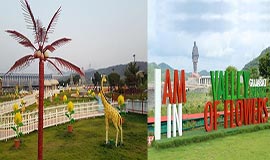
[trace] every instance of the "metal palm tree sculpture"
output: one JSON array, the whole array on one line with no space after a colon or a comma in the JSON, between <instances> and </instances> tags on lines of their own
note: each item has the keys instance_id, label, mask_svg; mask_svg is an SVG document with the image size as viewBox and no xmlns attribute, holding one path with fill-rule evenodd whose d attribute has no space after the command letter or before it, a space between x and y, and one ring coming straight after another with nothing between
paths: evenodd
<instances>
[{"instance_id":1,"label":"metal palm tree sculpture","mask_svg":"<svg viewBox=\"0 0 270 160\"><path fill-rule=\"evenodd\" d=\"M59 68L60 67L78 72L80 75L84 75L80 68L65 60L57 57L49 57L48 51L53 52L59 47L72 40L68 38L63 38L59 39L48 45L44 46L48 39L48 34L53 33L53 31L60 13L61 7L56 11L47 27L42 26L40 19L35 19L31 10L30 6L26 0L21 0L21 3L24 14L25 20L29 29L33 30L35 39L34 44L38 44L37 49L27 37L20 33L16 31L12 30L7 30L8 33L17 40L20 44L33 50L33 54L27 55L16 61L14 65L10 69L7 73L14 72L12 71L20 70L28 66L32 62L36 59L39 59L39 102L38 133L38 159L43 159L43 112L44 90L44 62L48 62L49 65L53 66L56 70L62 74Z\"/></svg>"}]
</instances>

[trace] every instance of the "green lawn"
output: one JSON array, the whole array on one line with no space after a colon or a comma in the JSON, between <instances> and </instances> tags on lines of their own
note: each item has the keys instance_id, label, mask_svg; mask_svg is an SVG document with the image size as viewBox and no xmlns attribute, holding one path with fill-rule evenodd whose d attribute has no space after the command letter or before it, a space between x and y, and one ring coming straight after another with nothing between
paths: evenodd
<instances>
[{"instance_id":1,"label":"green lawn","mask_svg":"<svg viewBox=\"0 0 270 160\"><path fill-rule=\"evenodd\" d=\"M1 95L0 98L0 103L11 101L18 99L20 99L19 96L15 96L15 94L4 94L6 95ZM24 97L25 96L29 94L21 94L20 96Z\"/></svg>"},{"instance_id":2,"label":"green lawn","mask_svg":"<svg viewBox=\"0 0 270 160\"><path fill-rule=\"evenodd\" d=\"M84 102L95 101L93 97L71 97L71 94L75 94L77 92L73 91L69 92L70 91L65 91L63 92L59 93L57 97L53 97L52 100L53 100L51 103L50 98L44 99L44 108L53 107L59 105L67 104L68 101L72 101L74 103ZM31 105L30 104L27 108L26 106L26 111L32 111L37 109L38 107L36 103L35 103ZM67 97L67 101L65 104L62 99L62 98L65 94Z\"/></svg>"},{"instance_id":3,"label":"green lawn","mask_svg":"<svg viewBox=\"0 0 270 160\"><path fill-rule=\"evenodd\" d=\"M183 108L182 110L183 114L204 113L204 108L205 104L209 101L212 101L212 96L207 93L191 92L192 91L186 93L188 94L186 96L187 100L185 104L183 104ZM161 115L164 116L168 115L167 114L167 105L162 105L161 111ZM148 117L154 117L154 109L148 112ZM223 105L219 105L218 108L218 110L223 110Z\"/></svg>"},{"instance_id":4,"label":"green lawn","mask_svg":"<svg viewBox=\"0 0 270 160\"><path fill-rule=\"evenodd\" d=\"M268 129L256 132L240 134L223 138L219 138L199 143L193 143L185 146L175 147L177 148L162 149L148 148L148 159L151 160L165 159L172 160L178 159L185 160L185 159L192 160L213 160L229 160L227 159L233 160L237 160L241 159L248 160L252 160L256 159L260 160L269 159L270 152L269 151L270 134L270 130Z\"/></svg>"},{"instance_id":5,"label":"green lawn","mask_svg":"<svg viewBox=\"0 0 270 160\"><path fill-rule=\"evenodd\" d=\"M61 92L57 97L52 97L53 101L51 102L50 98L44 99L44 108L53 107L59 105L63 105L64 103L62 99L62 98L65 94L67 97L67 101L72 101L74 103L87 102L92 101L96 101L96 99L92 97L71 97L71 94L75 94L77 92L73 90L73 91L70 92L68 91ZM125 94L125 99L141 99L146 97L148 95L145 92L141 94L137 94L131 95ZM38 107L36 103L35 103L31 105L30 104L27 108L26 106L26 111L32 111L37 109ZM111 93L106 94L106 95L109 100L111 100ZM117 98L119 96L115 94L117 93L114 93L115 98L113 99L116 99L115 101L117 102ZM66 103L67 105L67 102Z\"/></svg>"},{"instance_id":6,"label":"green lawn","mask_svg":"<svg viewBox=\"0 0 270 160\"><path fill-rule=\"evenodd\" d=\"M44 129L44 159L51 160L57 160L61 159L70 160L80 159L84 160L93 159L133 159L147 159L147 144L146 140L147 134L146 115L142 115L129 113L125 119L123 126L124 141L124 145L116 148L114 145L105 145L105 128L104 117L93 118L77 121L73 125L74 130L73 133L67 133L67 124L57 126ZM28 135L23 135L21 147L17 150L13 147L13 139L11 139L6 142L0 142L0 160L9 160L20 159L33 160L37 159L37 131ZM115 140L115 130L112 123L110 123L109 138L111 140Z\"/></svg>"}]
</instances>

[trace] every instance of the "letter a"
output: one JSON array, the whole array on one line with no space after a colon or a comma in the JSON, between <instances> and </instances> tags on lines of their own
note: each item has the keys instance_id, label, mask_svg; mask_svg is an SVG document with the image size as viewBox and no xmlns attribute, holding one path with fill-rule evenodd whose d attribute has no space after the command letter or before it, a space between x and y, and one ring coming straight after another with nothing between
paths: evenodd
<instances>
[{"instance_id":1,"label":"letter a","mask_svg":"<svg viewBox=\"0 0 270 160\"><path fill-rule=\"evenodd\" d=\"M172 99L173 101L172 96L172 91L171 86L170 73L169 69L166 70L165 79L163 94L163 97L162 104L166 104L166 98L169 97L169 103L172 104Z\"/></svg>"}]
</instances>

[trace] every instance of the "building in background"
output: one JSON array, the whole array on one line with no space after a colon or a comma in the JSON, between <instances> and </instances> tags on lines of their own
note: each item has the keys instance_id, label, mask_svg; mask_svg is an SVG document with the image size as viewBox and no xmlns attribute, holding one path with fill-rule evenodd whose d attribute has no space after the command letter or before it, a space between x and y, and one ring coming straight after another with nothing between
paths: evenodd
<instances>
[{"instance_id":1,"label":"building in background","mask_svg":"<svg viewBox=\"0 0 270 160\"><path fill-rule=\"evenodd\" d=\"M0 96L1 96L3 92L2 89L2 78L0 76Z\"/></svg>"},{"instance_id":2,"label":"building in background","mask_svg":"<svg viewBox=\"0 0 270 160\"><path fill-rule=\"evenodd\" d=\"M5 73L0 73L1 83L1 87L3 92L12 92L16 86L18 86L22 89L27 90L37 89L39 85L39 78L38 74L28 73L14 73L5 75ZM52 74L45 74L44 77L45 80L51 80L53 79Z\"/></svg>"}]
</instances>

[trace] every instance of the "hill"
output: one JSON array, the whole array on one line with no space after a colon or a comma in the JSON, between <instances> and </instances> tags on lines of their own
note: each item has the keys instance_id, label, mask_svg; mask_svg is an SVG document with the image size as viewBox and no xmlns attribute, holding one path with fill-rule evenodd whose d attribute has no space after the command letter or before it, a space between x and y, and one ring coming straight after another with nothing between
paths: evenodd
<instances>
[{"instance_id":1,"label":"hill","mask_svg":"<svg viewBox=\"0 0 270 160\"><path fill-rule=\"evenodd\" d=\"M165 63L156 64L155 62L151 62L153 63L148 63L148 82L152 82L150 83L154 82L154 70L157 69L161 69L161 74L162 80L164 80L164 76L167 68L168 70L169 68L171 75L172 78L173 74L173 68L167 64Z\"/></svg>"},{"instance_id":2,"label":"hill","mask_svg":"<svg viewBox=\"0 0 270 160\"><path fill-rule=\"evenodd\" d=\"M263 56L268 52L270 52L270 47L269 47L265 49L264 49L259 56L255 58L246 64L242 70L248 70L253 67L259 68L259 59Z\"/></svg>"},{"instance_id":3,"label":"hill","mask_svg":"<svg viewBox=\"0 0 270 160\"><path fill-rule=\"evenodd\" d=\"M210 72L207 71L207 70L203 70L199 72L199 75L204 76L210 76Z\"/></svg>"},{"instance_id":4,"label":"hill","mask_svg":"<svg viewBox=\"0 0 270 160\"><path fill-rule=\"evenodd\" d=\"M119 74L122 79L124 77L124 73L126 69L128 64L119 64L121 65L116 65L105 68L98 69L94 69L86 70L85 73L86 77L86 81L90 82L91 78L92 77L93 77L95 72L100 72L98 73L108 75L114 71L115 72ZM139 65L139 70L140 70L147 73L147 62L136 62L137 64L138 67Z\"/></svg>"},{"instance_id":5,"label":"hill","mask_svg":"<svg viewBox=\"0 0 270 160\"><path fill-rule=\"evenodd\" d=\"M165 63L156 64L155 62L150 62L152 63L148 63L148 82L153 83L154 81L154 70L157 69L161 69L161 75L162 81L164 81L165 73L166 69L169 69L170 71L170 75L172 79L173 77L173 71L174 69L169 65ZM202 76L208 76L211 74L208 71L204 70L203 70L198 73ZM191 72L189 72L185 74L186 78L190 76L191 74Z\"/></svg>"}]
</instances>

